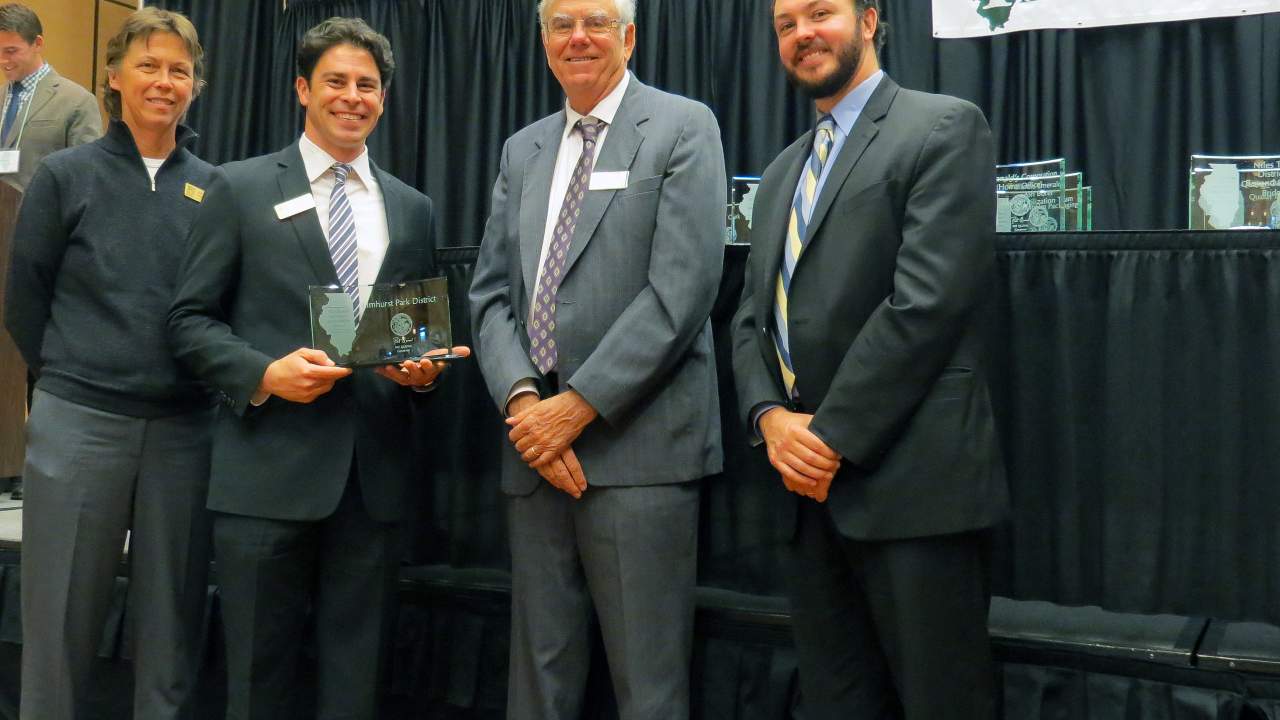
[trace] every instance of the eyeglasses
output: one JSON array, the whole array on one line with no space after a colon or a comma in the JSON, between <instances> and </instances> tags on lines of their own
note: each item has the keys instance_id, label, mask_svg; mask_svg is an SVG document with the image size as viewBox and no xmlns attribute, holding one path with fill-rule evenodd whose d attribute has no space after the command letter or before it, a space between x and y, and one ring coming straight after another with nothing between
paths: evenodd
<instances>
[{"instance_id":1,"label":"eyeglasses","mask_svg":"<svg viewBox=\"0 0 1280 720\"><path fill-rule=\"evenodd\" d=\"M602 14L593 14L579 19L564 15L556 15L547 20L544 27L549 34L560 37L571 36L580 21L586 33L593 35L600 36L609 34L617 29L622 22L618 19L614 19Z\"/></svg>"}]
</instances>

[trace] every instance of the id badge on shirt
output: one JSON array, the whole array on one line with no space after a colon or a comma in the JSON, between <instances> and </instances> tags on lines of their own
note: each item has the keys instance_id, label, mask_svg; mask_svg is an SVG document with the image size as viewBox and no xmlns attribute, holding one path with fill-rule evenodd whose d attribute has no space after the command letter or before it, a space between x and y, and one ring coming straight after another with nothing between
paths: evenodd
<instances>
[{"instance_id":1,"label":"id badge on shirt","mask_svg":"<svg viewBox=\"0 0 1280 720\"><path fill-rule=\"evenodd\" d=\"M12 174L19 172L20 162L20 149L10 149L8 150L0 150L0 174Z\"/></svg>"}]
</instances>

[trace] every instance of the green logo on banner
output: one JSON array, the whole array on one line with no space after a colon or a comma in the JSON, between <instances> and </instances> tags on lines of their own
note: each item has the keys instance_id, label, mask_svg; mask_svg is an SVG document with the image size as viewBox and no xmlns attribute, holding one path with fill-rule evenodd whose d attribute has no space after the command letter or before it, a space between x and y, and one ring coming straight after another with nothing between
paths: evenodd
<instances>
[{"instance_id":1,"label":"green logo on banner","mask_svg":"<svg viewBox=\"0 0 1280 720\"><path fill-rule=\"evenodd\" d=\"M978 14L987 20L992 31L998 28L1003 28L1008 20L1013 4L1019 0L980 0L977 9Z\"/></svg>"}]
</instances>

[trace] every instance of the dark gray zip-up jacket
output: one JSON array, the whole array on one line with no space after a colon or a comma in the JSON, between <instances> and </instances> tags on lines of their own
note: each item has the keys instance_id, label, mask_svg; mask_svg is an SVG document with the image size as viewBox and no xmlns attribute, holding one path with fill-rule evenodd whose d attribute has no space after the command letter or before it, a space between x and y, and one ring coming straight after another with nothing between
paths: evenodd
<instances>
[{"instance_id":1,"label":"dark gray zip-up jacket","mask_svg":"<svg viewBox=\"0 0 1280 720\"><path fill-rule=\"evenodd\" d=\"M16 225L5 297L5 325L37 379L36 387L60 398L113 413L137 417L165 417L210 405L206 389L173 360L166 337L166 320L189 228L214 168L187 150L196 134L184 126L178 127L177 146L152 181L127 126L113 119L105 136L93 142L56 152L44 159L27 189Z\"/></svg>"}]
</instances>

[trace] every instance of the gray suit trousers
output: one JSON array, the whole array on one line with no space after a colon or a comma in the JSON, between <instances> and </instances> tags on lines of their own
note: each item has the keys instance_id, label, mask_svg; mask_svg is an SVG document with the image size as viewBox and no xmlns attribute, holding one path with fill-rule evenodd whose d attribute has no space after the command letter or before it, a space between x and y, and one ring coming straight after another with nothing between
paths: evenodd
<instances>
[{"instance_id":1,"label":"gray suit trousers","mask_svg":"<svg viewBox=\"0 0 1280 720\"><path fill-rule=\"evenodd\" d=\"M695 602L697 539L698 483L630 487L589 487L579 501L543 482L531 495L508 498L512 561L512 625L507 716L513 720L576 720L580 717L589 664L589 621L593 604L600 624L621 720L683 720L689 715L689 675Z\"/></svg>"},{"instance_id":2,"label":"gray suit trousers","mask_svg":"<svg viewBox=\"0 0 1280 720\"><path fill-rule=\"evenodd\" d=\"M210 546L210 521L204 508L209 464L209 410L156 420L122 416L83 406L37 390L28 423L21 581L23 643L21 706L22 720L65 720L85 715L91 665L102 633L127 530L130 534L129 630L135 653L134 717L154 720L189 717L199 655Z\"/></svg>"},{"instance_id":3,"label":"gray suit trousers","mask_svg":"<svg viewBox=\"0 0 1280 720\"><path fill-rule=\"evenodd\" d=\"M226 638L228 681L227 720L281 720L298 716L300 662L309 616L313 619L317 663L315 711L310 717L320 720L376 720L379 685L387 641L390 604L394 602L396 525L372 520L364 504L359 483L353 471L337 509L329 517L318 521L292 521L218 513L214 517L214 534Z\"/></svg>"}]
</instances>

